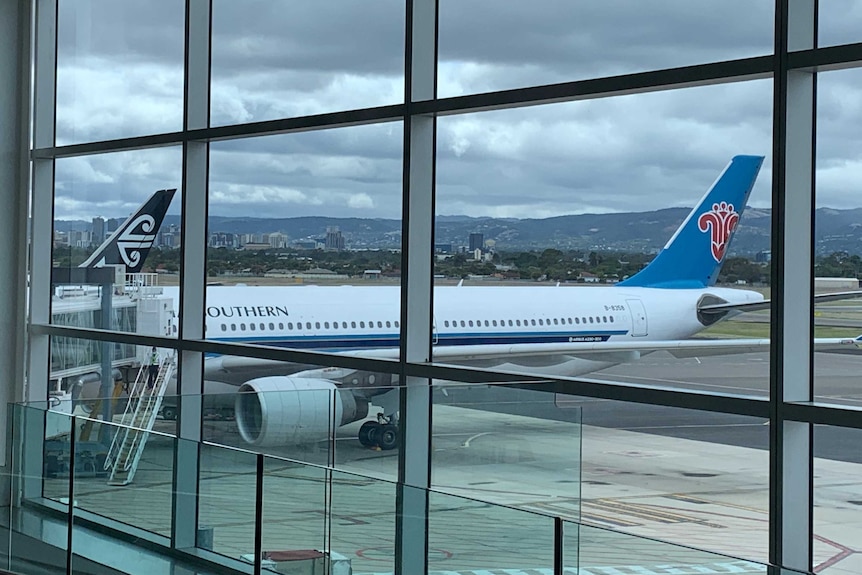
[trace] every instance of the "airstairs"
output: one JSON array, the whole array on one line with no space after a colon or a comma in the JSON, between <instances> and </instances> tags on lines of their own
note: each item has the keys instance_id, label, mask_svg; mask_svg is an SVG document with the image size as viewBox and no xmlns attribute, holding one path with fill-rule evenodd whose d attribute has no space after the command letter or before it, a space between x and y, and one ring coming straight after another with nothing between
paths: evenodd
<instances>
[{"instance_id":1,"label":"airstairs","mask_svg":"<svg viewBox=\"0 0 862 575\"><path fill-rule=\"evenodd\" d=\"M173 374L175 365L175 355L170 355L161 361L157 378L152 389L147 386L148 366L142 364L130 393L126 408L120 419L121 426L114 437L105 462L105 470L110 472L109 485L127 485L132 482L134 476L148 437L157 417L168 382Z\"/></svg>"}]
</instances>

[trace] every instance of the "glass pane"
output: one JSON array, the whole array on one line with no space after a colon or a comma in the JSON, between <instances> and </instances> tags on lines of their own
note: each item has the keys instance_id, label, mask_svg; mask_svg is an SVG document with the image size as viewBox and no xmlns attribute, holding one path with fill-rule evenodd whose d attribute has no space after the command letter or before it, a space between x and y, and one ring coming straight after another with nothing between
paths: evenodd
<instances>
[{"instance_id":1,"label":"glass pane","mask_svg":"<svg viewBox=\"0 0 862 575\"><path fill-rule=\"evenodd\" d=\"M307 115L399 103L404 100L404 4L395 0L375 0L371 2L337 1L323 5L313 1L215 0L212 11L212 90L211 121L213 125L233 124Z\"/></svg>"},{"instance_id":2,"label":"glass pane","mask_svg":"<svg viewBox=\"0 0 862 575\"><path fill-rule=\"evenodd\" d=\"M70 462L69 438L72 430L72 419L67 413L48 411L43 408L19 406L14 407L13 432L17 441L13 442L12 464L16 476L15 483L21 499L13 498L12 515L12 526L10 536L10 569L19 572L30 572L38 568L49 574L66 574L66 551L68 547L68 514L70 510L69 476ZM40 503L46 500L51 508L59 513L54 520L29 511L28 502ZM32 554L31 538L47 540L57 551L36 556Z\"/></svg>"},{"instance_id":3,"label":"glass pane","mask_svg":"<svg viewBox=\"0 0 862 575\"><path fill-rule=\"evenodd\" d=\"M272 552L304 550L322 550L327 548L326 540L327 474L325 469L299 464L290 461L267 457L265 460L263 508L263 519L262 550L265 556L272 556Z\"/></svg>"},{"instance_id":4,"label":"glass pane","mask_svg":"<svg viewBox=\"0 0 862 575\"><path fill-rule=\"evenodd\" d=\"M137 426L168 435L176 435L176 422L164 416L163 409L170 400L164 396L173 392L176 386L177 360L175 349L157 348L154 355L151 347L60 336L52 336L50 342L52 369L45 387L52 401L62 407L65 412L88 418L92 430L86 439L97 438L108 446L112 437L98 435L107 432L107 428L100 431L97 421L110 421L121 424L135 422ZM107 353L112 358L107 377L102 377L104 366L101 358Z\"/></svg>"},{"instance_id":5,"label":"glass pane","mask_svg":"<svg viewBox=\"0 0 862 575\"><path fill-rule=\"evenodd\" d=\"M852 0L818 0L818 19L819 27L818 46L826 46L853 43L862 41L862 7L859 3Z\"/></svg>"},{"instance_id":6,"label":"glass pane","mask_svg":"<svg viewBox=\"0 0 862 575\"><path fill-rule=\"evenodd\" d=\"M173 465L176 438L147 430L139 409L139 415L133 419L130 414L116 417L117 424L103 426L101 421L84 417L79 418L78 441L76 445L76 508L167 537L171 535Z\"/></svg>"},{"instance_id":7,"label":"glass pane","mask_svg":"<svg viewBox=\"0 0 862 575\"><path fill-rule=\"evenodd\" d=\"M764 527L769 505L769 480L768 427L765 419L576 397L557 399L581 407L583 452L581 522L641 536L659 536L668 542L757 561L767 561L768 533ZM562 514L553 498L541 495L555 487L538 482L532 491L531 507L555 514ZM540 435L550 448L564 440Z\"/></svg>"},{"instance_id":8,"label":"glass pane","mask_svg":"<svg viewBox=\"0 0 862 575\"><path fill-rule=\"evenodd\" d=\"M840 575L857 571L862 567L861 558L849 550L858 548L858 533L862 523L859 511L862 506L862 450L862 430L819 425L814 428L814 510L813 527L814 571L824 575Z\"/></svg>"},{"instance_id":9,"label":"glass pane","mask_svg":"<svg viewBox=\"0 0 862 575\"><path fill-rule=\"evenodd\" d=\"M768 395L768 347L764 341L730 348L711 339L764 340L769 337L768 315L761 311L738 316L708 306L760 301L769 296L770 201L771 82L757 81L445 117L438 119L435 289L436 361L536 375L577 376L755 395ZM746 108L744 117L725 115L728 108Z\"/></svg>"},{"instance_id":10,"label":"glass pane","mask_svg":"<svg viewBox=\"0 0 862 575\"><path fill-rule=\"evenodd\" d=\"M182 156L180 148L160 148L151 150L105 154L57 160L54 208L53 290L51 303L52 323L77 327L93 328L176 337L179 297L166 294L164 285L178 285L181 193L175 191L180 187ZM107 323L100 310L109 305L113 311Z\"/></svg>"},{"instance_id":11,"label":"glass pane","mask_svg":"<svg viewBox=\"0 0 862 575\"><path fill-rule=\"evenodd\" d=\"M573 3L545 0L537 3L497 2L493 0L445 0L440 3L438 92L445 97L608 76L770 54L773 48L774 6L770 1L692 2L681 0L643 2L599 1Z\"/></svg>"},{"instance_id":12,"label":"glass pane","mask_svg":"<svg viewBox=\"0 0 862 575\"><path fill-rule=\"evenodd\" d=\"M579 568L581 573L641 573L645 574L678 573L692 574L701 573L767 573L767 566L755 562L640 537L636 537L606 529L583 525L577 526L566 522L564 532L576 529L579 535L577 548L567 546L564 551L564 566L569 569Z\"/></svg>"},{"instance_id":13,"label":"glass pane","mask_svg":"<svg viewBox=\"0 0 862 575\"><path fill-rule=\"evenodd\" d=\"M554 521L552 517L534 514L511 508L487 504L481 501L430 492L428 525L429 535L429 570L451 572L510 570L514 571L552 573L554 564Z\"/></svg>"},{"instance_id":14,"label":"glass pane","mask_svg":"<svg viewBox=\"0 0 862 575\"><path fill-rule=\"evenodd\" d=\"M206 534L206 538L211 539L212 550L219 554L238 559L250 553L253 561L255 546L255 509L257 464L255 454L200 443L198 531L198 547L207 547L210 541L202 542L201 535Z\"/></svg>"},{"instance_id":15,"label":"glass pane","mask_svg":"<svg viewBox=\"0 0 862 575\"><path fill-rule=\"evenodd\" d=\"M356 405L361 407L365 401L363 409L364 417L348 424L338 427L336 431L335 454L334 462L337 468L391 481L397 481L399 474L399 452L402 447L399 420L400 395L404 389L394 385L386 387L370 387L352 391ZM381 381L385 374L363 374L367 377L373 376L376 381ZM352 375L356 377L364 375L357 372ZM397 382L397 377L393 377L393 382Z\"/></svg>"},{"instance_id":16,"label":"glass pane","mask_svg":"<svg viewBox=\"0 0 862 575\"><path fill-rule=\"evenodd\" d=\"M441 381L435 389L433 413L432 487L436 490L507 505L531 506L536 495L554 499L553 513L575 520L580 519L581 475L581 413L578 405L569 408L557 404L553 393L542 392L539 384L536 390L522 389L502 385L484 386L448 385ZM542 510L544 504L536 504L535 509Z\"/></svg>"},{"instance_id":17,"label":"glass pane","mask_svg":"<svg viewBox=\"0 0 862 575\"><path fill-rule=\"evenodd\" d=\"M855 104L861 93L862 69L819 73L817 79L816 203L814 237L814 289L820 294L858 290L862 264L862 239L857 232L859 199L852 189L857 179L856 172L862 161L862 137L849 127L862 123L862 110ZM826 342L820 347L823 351L814 355L815 377L814 394L816 399L830 403L858 406L862 403L862 393L858 385L858 375L862 366L862 357L851 340L862 334L862 298L847 298L816 304L814 311L815 336L840 342L824 348Z\"/></svg>"},{"instance_id":18,"label":"glass pane","mask_svg":"<svg viewBox=\"0 0 862 575\"><path fill-rule=\"evenodd\" d=\"M330 506L331 520L329 534L330 550L346 556L353 554L352 563L353 573L394 573L396 510L396 484L334 470L332 477Z\"/></svg>"},{"instance_id":19,"label":"glass pane","mask_svg":"<svg viewBox=\"0 0 862 575\"><path fill-rule=\"evenodd\" d=\"M57 141L59 145L144 135L181 129L183 117L184 17L185 7L181 0L150 0L135 2L114 2L110 0L61 0L58 5L57 40Z\"/></svg>"}]
</instances>

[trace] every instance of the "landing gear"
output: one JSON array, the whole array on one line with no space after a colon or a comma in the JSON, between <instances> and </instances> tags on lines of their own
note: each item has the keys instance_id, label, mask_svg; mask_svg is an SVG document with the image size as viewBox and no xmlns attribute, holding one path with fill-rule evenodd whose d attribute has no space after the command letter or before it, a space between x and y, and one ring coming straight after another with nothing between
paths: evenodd
<instances>
[{"instance_id":1,"label":"landing gear","mask_svg":"<svg viewBox=\"0 0 862 575\"><path fill-rule=\"evenodd\" d=\"M390 450L396 447L398 442L398 428L392 424L386 424L381 426L376 436L377 442L381 450Z\"/></svg>"},{"instance_id":2,"label":"landing gear","mask_svg":"<svg viewBox=\"0 0 862 575\"><path fill-rule=\"evenodd\" d=\"M378 421L366 421L360 428L358 434L358 439L363 446L373 448L378 448L383 451L394 449L398 444L398 427L388 418L382 415L378 415Z\"/></svg>"},{"instance_id":3,"label":"landing gear","mask_svg":"<svg viewBox=\"0 0 862 575\"><path fill-rule=\"evenodd\" d=\"M376 445L376 438L379 428L381 427L379 423L371 421L366 421L360 428L358 434L358 438L361 444L366 447L371 447Z\"/></svg>"}]
</instances>

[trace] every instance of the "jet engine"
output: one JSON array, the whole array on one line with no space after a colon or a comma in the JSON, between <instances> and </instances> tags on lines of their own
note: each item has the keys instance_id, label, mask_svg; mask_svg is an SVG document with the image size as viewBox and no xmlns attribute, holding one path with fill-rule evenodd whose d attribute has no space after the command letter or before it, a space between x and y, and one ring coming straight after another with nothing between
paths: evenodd
<instances>
[{"instance_id":1,"label":"jet engine","mask_svg":"<svg viewBox=\"0 0 862 575\"><path fill-rule=\"evenodd\" d=\"M339 390L333 382L321 379L274 376L251 380L240 386L235 403L235 418L238 430L244 441L257 447L307 443L329 438L332 430L339 426L363 419L368 415L368 401L354 396L349 390Z\"/></svg>"}]
</instances>

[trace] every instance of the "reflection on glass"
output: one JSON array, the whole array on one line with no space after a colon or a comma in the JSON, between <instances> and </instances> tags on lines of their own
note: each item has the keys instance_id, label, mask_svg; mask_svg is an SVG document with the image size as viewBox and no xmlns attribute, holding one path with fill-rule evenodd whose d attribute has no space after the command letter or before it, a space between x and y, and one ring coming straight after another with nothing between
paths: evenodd
<instances>
[{"instance_id":1,"label":"reflection on glass","mask_svg":"<svg viewBox=\"0 0 862 575\"><path fill-rule=\"evenodd\" d=\"M522 389L500 385L488 386L447 385L441 382L433 393L432 468L432 485L434 489L502 504L539 509L552 500L554 512L573 520L579 519L581 500L581 407L561 408L556 405L554 394L541 391L540 385L536 384L536 390Z\"/></svg>"},{"instance_id":2,"label":"reflection on glass","mask_svg":"<svg viewBox=\"0 0 862 575\"><path fill-rule=\"evenodd\" d=\"M769 429L765 419L611 401L569 397L567 403L581 406L583 447L581 521L649 538L659 531L662 538L673 543L760 561L767 561L768 539L764 524L768 517L769 455L767 448ZM555 502L549 501L545 508L554 508Z\"/></svg>"},{"instance_id":3,"label":"reflection on glass","mask_svg":"<svg viewBox=\"0 0 862 575\"><path fill-rule=\"evenodd\" d=\"M634 537L607 529L584 525L577 525L567 522L564 526L564 533L577 530L578 536L576 541L564 537L564 566L568 569L578 569L582 572L610 573L614 572L623 573L633 572L646 573L676 572L681 573L767 573L766 565L751 561L640 537Z\"/></svg>"},{"instance_id":4,"label":"reflection on glass","mask_svg":"<svg viewBox=\"0 0 862 575\"><path fill-rule=\"evenodd\" d=\"M201 444L200 449L199 502L198 517L198 546L202 546L199 538L205 533L211 533L212 551L235 559L248 554L254 555L255 543L256 455L215 446Z\"/></svg>"},{"instance_id":5,"label":"reflection on glass","mask_svg":"<svg viewBox=\"0 0 862 575\"><path fill-rule=\"evenodd\" d=\"M493 0L470 1L446 0L440 2L438 92L445 97L608 76L768 54L773 50L774 5L769 0L689 3L683 2L632 3L617 1L591 1L576 4L545 1L535 5L512 3L501 5ZM746 19L737 18L744 11Z\"/></svg>"},{"instance_id":6,"label":"reflection on glass","mask_svg":"<svg viewBox=\"0 0 862 575\"><path fill-rule=\"evenodd\" d=\"M330 502L332 517L329 530L330 549L345 554L357 549L352 561L352 568L354 573L369 573L373 572L390 573L394 571L396 511L396 484L337 471L331 473L331 489Z\"/></svg>"},{"instance_id":7,"label":"reflection on glass","mask_svg":"<svg viewBox=\"0 0 862 575\"><path fill-rule=\"evenodd\" d=\"M58 4L57 35L57 143L64 144L106 140L180 130L183 116L184 3L177 0L149 0L127 3L98 0L85 1L61 0Z\"/></svg>"},{"instance_id":8,"label":"reflection on glass","mask_svg":"<svg viewBox=\"0 0 862 575\"><path fill-rule=\"evenodd\" d=\"M262 552L267 553L288 550L314 549L319 550L327 548L326 527L327 486L328 472L324 469L273 458L266 458L265 463L263 489L263 517Z\"/></svg>"},{"instance_id":9,"label":"reflection on glass","mask_svg":"<svg viewBox=\"0 0 862 575\"><path fill-rule=\"evenodd\" d=\"M127 421L120 415L119 425L102 425L100 421L87 418L79 418L81 425L76 446L76 459L79 472L76 478L76 505L81 509L164 536L171 536L172 488L175 438L159 433L145 431L145 427L126 427L135 424L133 420Z\"/></svg>"},{"instance_id":10,"label":"reflection on glass","mask_svg":"<svg viewBox=\"0 0 862 575\"><path fill-rule=\"evenodd\" d=\"M69 470L72 464L69 440L72 430L72 419L66 414L44 410L46 406L32 407L16 405L13 409L12 425L8 428L14 436L12 458L12 463L15 475L13 486L19 497L13 497L10 521L11 525L9 557L11 570L30 573L33 569L42 569L49 574L66 574L66 562L68 514L71 510ZM44 496L61 514L58 519L40 522L27 512L28 502L40 502ZM34 556L28 540L34 538L46 538L57 549L57 553Z\"/></svg>"},{"instance_id":11,"label":"reflection on glass","mask_svg":"<svg viewBox=\"0 0 862 575\"><path fill-rule=\"evenodd\" d=\"M509 569L526 571L551 572L554 564L554 518L474 500L431 492L429 496L428 540L429 556L429 570L459 571Z\"/></svg>"},{"instance_id":12,"label":"reflection on glass","mask_svg":"<svg viewBox=\"0 0 862 575\"><path fill-rule=\"evenodd\" d=\"M324 6L311 0L296 1L218 0L213 2L212 83L211 121L213 125L233 124L309 115L403 102L404 6L396 0L377 0L365 3L343 1L329 2Z\"/></svg>"},{"instance_id":13,"label":"reflection on glass","mask_svg":"<svg viewBox=\"0 0 862 575\"><path fill-rule=\"evenodd\" d=\"M814 428L814 508L813 527L814 571L826 575L840 575L858 570L856 555L848 554L847 550L857 548L859 539L857 535L862 527L859 511L862 504L862 452L859 448L862 437L862 430L819 425Z\"/></svg>"}]
</instances>

